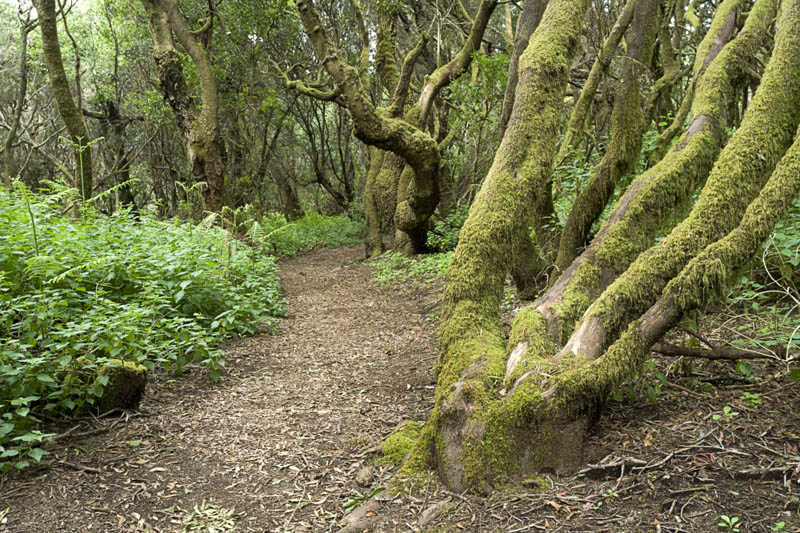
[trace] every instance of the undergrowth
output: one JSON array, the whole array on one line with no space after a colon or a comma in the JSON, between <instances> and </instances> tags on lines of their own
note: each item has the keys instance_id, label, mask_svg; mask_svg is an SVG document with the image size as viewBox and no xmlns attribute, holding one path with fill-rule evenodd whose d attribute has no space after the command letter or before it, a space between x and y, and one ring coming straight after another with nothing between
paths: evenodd
<instances>
[{"instance_id":1,"label":"undergrowth","mask_svg":"<svg viewBox=\"0 0 800 533\"><path fill-rule=\"evenodd\" d=\"M244 230L247 237L256 248L268 253L272 253L281 257L291 257L321 246L335 247L362 242L363 225L344 216L327 216L311 211L298 219L290 222L280 213L269 213L261 217L255 217L246 212L239 216L243 221L237 224L237 230Z\"/></svg>"},{"instance_id":2,"label":"undergrowth","mask_svg":"<svg viewBox=\"0 0 800 533\"><path fill-rule=\"evenodd\" d=\"M221 227L198 227L186 222L160 221L144 214L139 221L125 211L107 217L84 205L79 217L67 216L56 197L33 195L20 186L13 196L0 191L0 433L0 469L21 468L41 461L46 452L41 446L48 436L41 432L41 419L75 415L94 407L104 391L104 380L96 378L104 369L126 361L177 372L190 364L202 365L216 379L225 363L217 346L224 338L252 334L260 326L272 327L284 311L274 258L234 239Z\"/></svg>"},{"instance_id":3,"label":"undergrowth","mask_svg":"<svg viewBox=\"0 0 800 533\"><path fill-rule=\"evenodd\" d=\"M409 257L399 252L388 252L371 262L375 269L375 278L379 285L386 286L394 282L404 283L410 281L429 283L445 277L452 253L448 252Z\"/></svg>"}]
</instances>

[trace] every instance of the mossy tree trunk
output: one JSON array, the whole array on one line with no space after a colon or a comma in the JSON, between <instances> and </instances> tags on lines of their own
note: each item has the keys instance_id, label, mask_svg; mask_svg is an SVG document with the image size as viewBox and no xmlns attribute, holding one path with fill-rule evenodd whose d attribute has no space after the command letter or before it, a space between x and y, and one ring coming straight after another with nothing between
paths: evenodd
<instances>
[{"instance_id":1,"label":"mossy tree trunk","mask_svg":"<svg viewBox=\"0 0 800 533\"><path fill-rule=\"evenodd\" d=\"M217 213L221 211L224 201L224 177L226 161L226 152L218 120L218 95L216 82L207 53L195 37L198 32L188 30L176 0L141 0L149 19L149 23L154 42L153 54L159 78L159 88L163 97L173 111L177 125L182 134L187 157L192 174L196 180L206 182L203 192L206 209ZM197 70L200 92L200 107L196 102L186 82L180 56L175 46L175 38L191 58ZM213 31L213 16L209 15L204 32Z\"/></svg>"},{"instance_id":2,"label":"mossy tree trunk","mask_svg":"<svg viewBox=\"0 0 800 533\"><path fill-rule=\"evenodd\" d=\"M54 0L35 0L34 4L38 14L38 23L42 38L42 49L50 81L51 90L58 110L65 125L73 148L75 160L75 185L84 200L92 198L93 184L91 138L83 118L81 110L75 103L65 71L58 36L56 7Z\"/></svg>"},{"instance_id":3,"label":"mossy tree trunk","mask_svg":"<svg viewBox=\"0 0 800 533\"><path fill-rule=\"evenodd\" d=\"M408 102L414 67L428 40L428 35L423 35L398 68L395 58L396 46L391 18L381 17L376 58L380 80L392 97L385 107L377 107L372 103L369 92L369 36L357 2L352 2L364 39L361 63L356 68L343 60L311 0L299 0L296 4L302 25L318 58L331 79L330 85L291 79L283 72L288 86L308 96L337 103L349 111L357 138L366 144L389 153L382 157L380 169L371 169L372 180L367 186L365 205L369 228L368 247L372 253L381 248L376 235L382 209L380 197L391 197L396 203L393 213L396 248L411 253L424 250L429 220L439 202L440 194L441 148L429 129L433 106L442 89L464 72L471 63L473 53L479 49L484 32L498 0L482 0L474 17L470 31L461 48L451 61L437 68L424 79L415 102ZM396 195L389 193L396 188Z\"/></svg>"},{"instance_id":4,"label":"mossy tree trunk","mask_svg":"<svg viewBox=\"0 0 800 533\"><path fill-rule=\"evenodd\" d=\"M710 30L699 47L693 71L694 95L688 129L666 157L633 181L594 240L539 300L519 312L507 340L499 321L499 307L517 225L536 207L538 186L549 178L559 123L558 105L588 1L552 0L520 61L520 79L510 124L486 180L472 208L451 263L444 300L434 409L402 471L410 475L419 468L434 467L450 489L482 491L547 470L569 470L581 463L583 435L596 419L609 392L637 372L650 347L685 313L720 293L752 256L799 191L800 154L800 1L756 0L752 7L740 0L725 0L717 6ZM731 122L730 105L747 76L749 59L766 43L777 15L775 42L762 80L733 137L724 145L726 129ZM666 216L691 196L697 185L706 182L689 216L656 246L652 243Z\"/></svg>"}]
</instances>

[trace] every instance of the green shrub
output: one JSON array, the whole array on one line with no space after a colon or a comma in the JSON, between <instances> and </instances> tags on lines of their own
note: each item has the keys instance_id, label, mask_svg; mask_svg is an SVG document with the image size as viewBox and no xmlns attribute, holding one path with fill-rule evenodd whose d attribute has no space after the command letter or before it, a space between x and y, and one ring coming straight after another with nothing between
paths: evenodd
<instances>
[{"instance_id":1,"label":"green shrub","mask_svg":"<svg viewBox=\"0 0 800 533\"><path fill-rule=\"evenodd\" d=\"M427 240L427 244L432 248L441 252L445 252L454 250L458 242L460 230L467 218L469 209L469 205L460 205L443 220L437 221L433 229L428 233Z\"/></svg>"},{"instance_id":2,"label":"green shrub","mask_svg":"<svg viewBox=\"0 0 800 533\"><path fill-rule=\"evenodd\" d=\"M0 423L0 470L40 461L45 452L37 446L45 436L39 430L40 414L67 416L88 408L97 409L108 381L106 370L127 362L178 371L193 362L207 368L212 378L217 378L224 363L216 346L225 338L254 333L260 324L271 328L284 311L274 258L232 239L229 233L217 227L203 229L177 221L159 221L145 214L139 222L125 212L106 217L85 206L78 220L64 215L61 206L51 198L33 195L21 188L13 196L0 191Z\"/></svg>"},{"instance_id":3,"label":"green shrub","mask_svg":"<svg viewBox=\"0 0 800 533\"><path fill-rule=\"evenodd\" d=\"M244 223L247 236L256 247L282 257L292 257L320 246L336 247L360 242L363 234L363 225L344 216L327 216L311 211L299 219L290 223L281 213L269 213L257 220L253 218Z\"/></svg>"},{"instance_id":4,"label":"green shrub","mask_svg":"<svg viewBox=\"0 0 800 533\"><path fill-rule=\"evenodd\" d=\"M388 252L371 262L376 271L375 276L377 282L381 285L386 286L393 282L405 282L410 281L429 282L445 278L453 252L423 255L409 257L399 252Z\"/></svg>"}]
</instances>

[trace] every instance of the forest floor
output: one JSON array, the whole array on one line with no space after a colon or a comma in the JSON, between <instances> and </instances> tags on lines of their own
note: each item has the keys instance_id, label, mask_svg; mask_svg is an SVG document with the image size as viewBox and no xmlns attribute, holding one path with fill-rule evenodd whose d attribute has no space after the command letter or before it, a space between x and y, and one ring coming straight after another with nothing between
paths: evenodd
<instances>
[{"instance_id":1,"label":"forest floor","mask_svg":"<svg viewBox=\"0 0 800 533\"><path fill-rule=\"evenodd\" d=\"M227 374L215 384L199 369L179 377L161 375L152 380L139 411L77 421L57 428L63 435L51 449L51 467L6 474L0 480L0 532L186 532L190 531L293 532L338 531L346 512L367 500L389 481L393 471L376 463L381 442L403 420L424 420L432 402L434 380L431 369L437 355L435 325L438 285L421 283L386 288L377 286L360 246L324 250L280 263L282 283L288 299L288 317L280 323L279 333L234 341L226 347ZM483 531L618 532L799 531L800 511L797 458L800 451L799 388L771 377L778 369L762 362L753 368L763 380L745 384L720 364L699 373L700 379L665 383L653 402L638 394L611 405L586 444L587 470L576 475L543 477L545 487L521 487L485 498L451 493L434 483L404 495L375 494L365 518L373 520L370 531Z\"/></svg>"}]
</instances>

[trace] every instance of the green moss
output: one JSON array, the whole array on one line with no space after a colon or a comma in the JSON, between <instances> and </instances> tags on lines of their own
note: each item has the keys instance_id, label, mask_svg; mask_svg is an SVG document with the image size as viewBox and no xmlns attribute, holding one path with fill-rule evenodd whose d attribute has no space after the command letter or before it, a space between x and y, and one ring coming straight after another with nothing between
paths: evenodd
<instances>
[{"instance_id":1,"label":"green moss","mask_svg":"<svg viewBox=\"0 0 800 533\"><path fill-rule=\"evenodd\" d=\"M412 449L415 445L419 437L423 426L420 422L407 421L400 424L392 434L382 443L382 456L375 463L398 467L402 464L405 457Z\"/></svg>"},{"instance_id":2,"label":"green moss","mask_svg":"<svg viewBox=\"0 0 800 533\"><path fill-rule=\"evenodd\" d=\"M103 389L103 393L97 404L98 411L102 413L115 409L128 409L137 407L143 396L147 379L147 369L142 365L129 361L109 360L109 365L98 368L96 382L103 376L109 378Z\"/></svg>"},{"instance_id":3,"label":"green moss","mask_svg":"<svg viewBox=\"0 0 800 533\"><path fill-rule=\"evenodd\" d=\"M697 186L709 173L720 151L727 120L727 111L734 88L746 65L746 58L752 57L764 41L776 4L773 0L758 0L740 34L716 56L696 85L696 96L692 106L695 127L684 135L682 140L656 165L638 177L619 201L614 213L602 228L594 242L580 258L564 287L555 286L560 292L551 309L559 329L560 341L564 342L593 301L616 279L615 288L606 290L606 295L618 292L630 295L626 301L609 300L605 296L593 306L592 314L602 316L602 323L614 333L642 312L641 308L653 300L652 291L660 291L671 276L659 274L659 263L668 259L647 260L647 253L635 262L642 266L641 275L635 280L618 278L654 241L656 234L675 210L685 203Z\"/></svg>"}]
</instances>

